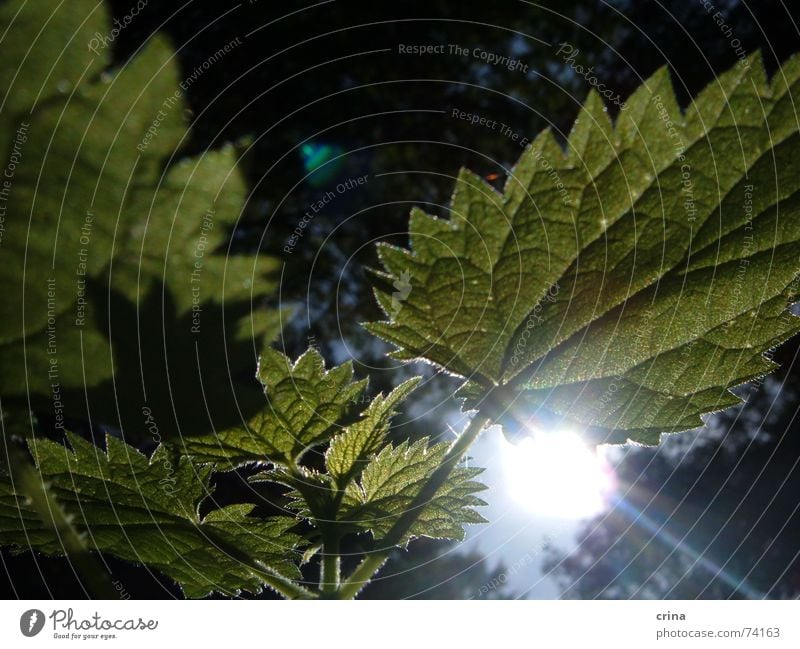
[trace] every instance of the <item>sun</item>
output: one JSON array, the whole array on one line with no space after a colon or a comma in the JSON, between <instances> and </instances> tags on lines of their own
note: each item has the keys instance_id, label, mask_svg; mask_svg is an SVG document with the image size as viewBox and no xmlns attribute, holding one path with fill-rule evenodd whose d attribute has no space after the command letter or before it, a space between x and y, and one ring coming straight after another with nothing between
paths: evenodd
<instances>
[{"instance_id":1,"label":"sun","mask_svg":"<svg viewBox=\"0 0 800 649\"><path fill-rule=\"evenodd\" d=\"M510 496L528 511L553 517L576 519L588 517L599 513L605 509L614 486L614 474L605 458L594 449L590 449L575 432L567 430L558 430L550 432L537 432L535 437L526 438L517 444L502 440L502 449L504 476Z\"/></svg>"}]
</instances>

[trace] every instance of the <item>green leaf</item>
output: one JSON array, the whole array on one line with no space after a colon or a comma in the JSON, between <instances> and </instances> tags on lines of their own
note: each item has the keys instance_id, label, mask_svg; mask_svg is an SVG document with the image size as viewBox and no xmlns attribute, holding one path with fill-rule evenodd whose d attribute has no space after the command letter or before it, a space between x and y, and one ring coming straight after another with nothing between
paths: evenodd
<instances>
[{"instance_id":1,"label":"green leaf","mask_svg":"<svg viewBox=\"0 0 800 649\"><path fill-rule=\"evenodd\" d=\"M410 222L410 250L384 245L378 248L388 282L404 277L410 288L399 310L387 290L376 288L376 296L390 319L367 327L398 347L396 358L425 359L469 380L461 393L470 408L482 409L513 429L531 419L577 428L597 442L658 442L658 434L701 426L701 416L739 402L729 388L768 373L776 366L762 355L800 330L787 306L799 299L797 250L800 235L800 164L795 153L800 140L794 106L800 93L800 57L793 57L768 81L758 54L718 78L681 113L665 67L636 90L613 126L598 95L592 92L576 121L565 152L547 130L532 143L510 174L502 195L468 170L460 173L446 221L413 209Z\"/></svg>"},{"instance_id":2,"label":"green leaf","mask_svg":"<svg viewBox=\"0 0 800 649\"><path fill-rule=\"evenodd\" d=\"M100 73L108 61L107 56L98 57L86 47L97 32L105 31L109 24L104 7L90 0L76 0L70 4L69 10L55 11L51 3L26 0L9 0L0 7L0 22L3 32L1 48L4 63L0 71L0 91L2 98L0 117L0 149L7 151L9 138L31 109L53 95L69 93L82 79L89 79ZM53 44L63 42L66 36L75 44L69 47L54 47Z\"/></svg>"},{"instance_id":3,"label":"green leaf","mask_svg":"<svg viewBox=\"0 0 800 649\"><path fill-rule=\"evenodd\" d=\"M263 573L277 574L290 578L300 577L296 565L301 553L296 547L300 538L289 531L297 522L293 517L261 519L250 516L254 504L231 505L200 516L199 503L210 494L210 467L198 467L187 458L176 456L161 445L149 459L132 447L111 436L106 437L106 452L75 435L68 434L71 449L48 440L31 440L29 444L42 478L49 484L49 490L72 517L72 523L81 532L90 548L157 570L176 581L188 597L202 597L214 591L230 594L243 590L259 592L264 584ZM9 478L0 478L0 543L55 555L64 554L60 539L26 503L24 495L17 492Z\"/></svg>"},{"instance_id":4,"label":"green leaf","mask_svg":"<svg viewBox=\"0 0 800 649\"><path fill-rule=\"evenodd\" d=\"M361 473L368 460L384 446L392 417L396 414L395 406L406 398L411 391L421 382L421 377L415 377L401 384L385 397L381 394L374 398L360 420L349 426L334 438L326 454L326 469L340 490L344 489L354 477Z\"/></svg>"},{"instance_id":5,"label":"green leaf","mask_svg":"<svg viewBox=\"0 0 800 649\"><path fill-rule=\"evenodd\" d=\"M420 379L416 378L402 383L389 394L376 396L357 421L346 426L333 438L325 455L325 472L313 468L286 464L253 477L252 482L271 481L290 487L288 507L330 536L340 537L346 534L371 531L376 540L381 540L397 519L407 509L441 462L448 448L447 444L428 445L428 438L409 446L407 441L395 447L387 442L387 434L397 407L419 383ZM485 522L473 509L486 503L472 495L486 487L472 480L483 470L458 466L431 501L421 508L417 521L398 544L405 545L412 536L459 539L464 535L463 524Z\"/></svg>"},{"instance_id":6,"label":"green leaf","mask_svg":"<svg viewBox=\"0 0 800 649\"><path fill-rule=\"evenodd\" d=\"M406 441L396 446L388 445L366 466L359 481L350 484L342 501L339 519L344 526L350 526L356 530L370 530L375 540L380 540L410 505L441 462L448 449L448 444L428 445L428 439L424 438L411 445ZM484 523L485 519L473 509L487 503L473 495L487 488L473 479L484 470L476 468L456 467L434 497L420 509L418 517L399 545L405 545L410 538L422 536L460 540L464 538L463 524Z\"/></svg>"},{"instance_id":7,"label":"green leaf","mask_svg":"<svg viewBox=\"0 0 800 649\"><path fill-rule=\"evenodd\" d=\"M216 434L184 440L185 451L200 461L227 463L232 466L252 461L269 461L291 467L311 448L330 441L333 435L341 426L340 422L353 407L353 403L366 385L365 381L353 382L353 365L349 362L326 371L322 357L316 350L309 349L293 364L287 356L268 347L260 357L257 375L264 388L268 404L245 426L232 428Z\"/></svg>"},{"instance_id":8,"label":"green leaf","mask_svg":"<svg viewBox=\"0 0 800 649\"><path fill-rule=\"evenodd\" d=\"M9 263L8 292L0 307L0 339L11 339L35 333L47 325L48 317L71 311L75 317L79 283L101 278L107 271L117 240L124 240L132 222L146 221L150 206L144 192L134 192L135 187L155 188L159 181L161 160L177 146L184 131L181 102L173 110L163 111L163 102L178 89L179 77L171 48L164 39L154 39L142 52L114 74L93 80L85 79L69 93L57 93L43 98L35 109L24 113L24 130L9 134L7 153L19 160L9 181L6 222L7 230L0 255L17 263ZM142 153L137 149L161 109L165 116L152 142ZM31 55L36 56L40 48L54 49L70 35L64 34L54 42L41 44ZM85 53L87 41L64 43ZM4 30L8 23L8 15L0 23Z\"/></svg>"},{"instance_id":9,"label":"green leaf","mask_svg":"<svg viewBox=\"0 0 800 649\"><path fill-rule=\"evenodd\" d=\"M187 143L187 106L178 59L166 38L152 37L134 57L112 70L110 47L87 48L90 42L113 28L105 3L81 0L55 7L44 0L13 1L0 6L0 52L4 58L0 140L12 173L0 182L0 216L5 220L0 259L6 271L6 292L0 306L0 392L6 403L57 415L97 421L134 433L142 427L142 406L153 412L163 434L199 434L253 415L258 394L254 385L234 390L231 379L254 363L253 351L274 338L281 328L280 313L263 309L264 297L274 289L279 261L265 256L231 254L226 245L244 210L247 193L237 151L231 145L184 160L174 154ZM52 392L58 388L62 411L54 413Z\"/></svg>"}]
</instances>

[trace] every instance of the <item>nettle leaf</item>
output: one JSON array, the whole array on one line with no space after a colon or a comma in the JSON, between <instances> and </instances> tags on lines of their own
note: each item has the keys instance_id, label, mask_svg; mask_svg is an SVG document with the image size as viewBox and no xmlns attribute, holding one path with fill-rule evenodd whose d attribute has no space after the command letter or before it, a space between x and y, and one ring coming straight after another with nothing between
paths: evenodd
<instances>
[{"instance_id":1,"label":"nettle leaf","mask_svg":"<svg viewBox=\"0 0 800 649\"><path fill-rule=\"evenodd\" d=\"M340 520L356 529L369 530L376 540L381 540L401 515L410 507L422 488L440 464L448 448L447 444L428 445L428 439L424 438L410 445L406 441L396 446L386 446L364 469L359 481L348 486L341 504ZM412 537L424 536L460 540L464 538L463 525L487 522L473 509L487 504L474 495L487 487L473 480L484 470L478 468L456 467L433 498L421 507L417 519L399 545L403 545Z\"/></svg>"},{"instance_id":2,"label":"nettle leaf","mask_svg":"<svg viewBox=\"0 0 800 649\"><path fill-rule=\"evenodd\" d=\"M395 447L388 443L343 490L331 475L303 467L293 473L281 468L254 477L253 482L272 481L291 487L288 507L320 529L332 529L339 536L351 533L371 532L376 541L382 540L403 513L407 511L439 465L448 448L447 444L428 445L428 439L424 438L410 446L406 441ZM418 515L414 523L396 545L403 548L414 537L427 537L441 539L464 540L464 524L479 524L487 521L474 509L487 504L474 495L487 488L473 479L484 470L479 468L456 467L432 499L418 509Z\"/></svg>"},{"instance_id":3,"label":"nettle leaf","mask_svg":"<svg viewBox=\"0 0 800 649\"><path fill-rule=\"evenodd\" d=\"M3 54L14 57L19 46L25 53L33 42L30 58L56 59L62 48L69 68L83 62L90 75L71 80L75 73L26 92L27 86L38 78L17 77L7 92L12 97L35 96L40 89L51 93L9 115L11 129L19 119L28 125L5 135L11 153L16 145L18 162L10 182L7 221L12 224L4 238L2 255L25 263L8 264L8 294L0 308L0 339L11 339L36 332L47 325L48 318L68 311L75 318L78 282L100 277L111 260L116 238L123 239L129 221L147 218L149 203L126 196L134 186L156 187L161 160L177 146L184 131L181 111L167 111L155 137L143 152L137 150L166 98L174 93L180 78L168 43L156 38L137 56L114 73L98 76L98 70L111 64L108 48L98 58L86 48L92 32L51 33L52 41L35 39L40 26L24 19L17 25L16 14L29 18L23 2L3 6L0 25L18 38L28 36L28 43L3 42ZM82 1L69 12L94 16L88 25L103 33L107 27L103 8L94 12L96 3ZM32 2L34 12L52 13L52 8ZM69 21L62 17L56 23L64 28Z\"/></svg>"},{"instance_id":4,"label":"nettle leaf","mask_svg":"<svg viewBox=\"0 0 800 649\"><path fill-rule=\"evenodd\" d=\"M247 425L184 441L185 451L199 460L228 463L233 466L252 461L268 461L291 467L311 448L329 442L340 426L340 422L352 408L354 401L366 387L366 381L353 381L352 363L346 363L326 371L323 358L315 349L307 350L293 365L290 359L278 351L267 348L260 357L257 375L264 388L268 404Z\"/></svg>"},{"instance_id":5,"label":"nettle leaf","mask_svg":"<svg viewBox=\"0 0 800 649\"><path fill-rule=\"evenodd\" d=\"M87 0L72 2L72 11L55 11L51 3L26 0L9 0L0 7L0 22L3 30L2 49L4 64L0 70L0 92L3 98L0 114L0 146L4 152L8 149L9 137L14 140L14 132L31 108L53 95L70 92L81 80L100 73L107 61L104 57L97 57L86 47L95 32L106 30L108 23L104 9ZM80 46L63 48L52 47L54 42L62 42L66 33ZM13 28L6 29L13 22Z\"/></svg>"},{"instance_id":6,"label":"nettle leaf","mask_svg":"<svg viewBox=\"0 0 800 649\"><path fill-rule=\"evenodd\" d=\"M407 441L395 446L387 442L387 434L397 407L420 382L418 377L402 383L386 396L376 395L357 421L344 427L333 439L325 455L325 471L307 467L280 467L254 477L253 481L272 481L291 487L289 508L321 530L332 530L336 536L371 531L375 540L381 540L400 516L406 511L441 462L448 448L448 444L429 445L426 438L410 446ZM473 495L486 488L473 480L483 469L457 467L432 499L421 508L416 522L398 544L404 546L411 537L424 536L435 538L461 539L464 535L463 524L485 522L474 508L486 504Z\"/></svg>"},{"instance_id":7,"label":"nettle leaf","mask_svg":"<svg viewBox=\"0 0 800 649\"><path fill-rule=\"evenodd\" d=\"M392 418L396 413L395 407L407 397L420 383L421 377L415 377L401 384L385 397L381 393L373 399L360 420L345 428L343 432L335 436L326 454L325 463L328 473L340 489L344 489L364 468L368 460L384 446Z\"/></svg>"},{"instance_id":8,"label":"nettle leaf","mask_svg":"<svg viewBox=\"0 0 800 649\"><path fill-rule=\"evenodd\" d=\"M258 593L263 587L262 572L296 578L300 576L296 563L302 552L295 550L300 538L288 530L296 524L295 518L281 517L263 519L250 516L255 505L237 503L200 516L199 503L212 493L209 484L211 467L200 467L160 445L150 459L115 437L107 436L106 452L76 435L67 434L71 449L48 440L30 440L29 445L41 475L58 501L72 517L72 523L84 536L89 548L154 569L175 580L188 597L201 597L215 591L230 594L245 590ZM12 479L0 478L0 543L22 550L34 550L53 555L64 554L59 538L26 503L25 495L15 492Z\"/></svg>"},{"instance_id":9,"label":"nettle leaf","mask_svg":"<svg viewBox=\"0 0 800 649\"><path fill-rule=\"evenodd\" d=\"M451 202L449 220L434 218L415 208L410 219L410 251L382 244L378 250L389 282L404 277L411 287L399 309L381 286L375 292L389 319L367 327L399 348L395 356L403 360L425 359L469 380L461 392L468 406L502 418L509 430L532 417L574 426L596 441L657 443L659 434L700 426L702 415L738 403L730 388L765 374L776 366L762 354L798 332L798 320L786 308L798 299L798 241L800 237L800 167L795 99L800 93L800 57L790 58L768 83L759 54L719 77L683 113L677 104L666 68L657 72L635 92L613 126L599 96L592 92L577 118L565 151L547 130L530 145L511 172L502 195L469 171L461 171Z\"/></svg>"},{"instance_id":10,"label":"nettle leaf","mask_svg":"<svg viewBox=\"0 0 800 649\"><path fill-rule=\"evenodd\" d=\"M386 436L390 428L392 418L397 414L396 408L420 382L421 378L415 377L398 386L387 396L380 394L374 397L355 422L340 427L340 431L332 438L325 454L325 472L312 468L287 464L253 477L254 483L264 480L280 483L293 489L288 495L291 500L290 507L301 516L314 522L317 526L336 522L338 509L346 488L360 475L376 453L386 446Z\"/></svg>"},{"instance_id":11,"label":"nettle leaf","mask_svg":"<svg viewBox=\"0 0 800 649\"><path fill-rule=\"evenodd\" d=\"M271 341L280 330L279 313L258 306L274 288L278 261L266 256L229 254L227 243L244 209L247 193L237 151L231 145L190 158L174 156L188 141L186 102L179 63L168 40L155 36L127 62L112 70L111 48L89 49L86 45L113 27L104 3L80 0L58 8L43 0L13 0L0 6L0 29L5 35L0 46L4 61L0 126L4 156L13 163L12 176L4 178L2 208L5 226L0 261L6 269L6 292L0 308L0 395L37 410L52 409L52 382L58 382L65 414L133 430L141 427L141 408L146 402L164 432L201 432L234 423L242 408L249 417L257 390L233 390L230 378L253 364L253 346ZM197 394L205 395L206 407L198 407ZM50 373L56 363L56 380Z\"/></svg>"}]
</instances>

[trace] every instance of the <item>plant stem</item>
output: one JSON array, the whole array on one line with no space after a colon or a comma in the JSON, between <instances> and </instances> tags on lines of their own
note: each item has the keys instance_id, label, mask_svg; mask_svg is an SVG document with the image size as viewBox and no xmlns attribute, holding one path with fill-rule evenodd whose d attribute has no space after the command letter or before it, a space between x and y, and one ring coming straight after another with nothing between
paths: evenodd
<instances>
[{"instance_id":1,"label":"plant stem","mask_svg":"<svg viewBox=\"0 0 800 649\"><path fill-rule=\"evenodd\" d=\"M439 465L414 499L409 507L399 518L389 531L382 541L383 547L366 556L352 574L340 587L337 595L341 599L353 599L386 561L392 549L401 542L418 518L425 506L436 494L469 448L489 421L489 418L477 413L463 433L455 440Z\"/></svg>"},{"instance_id":2,"label":"plant stem","mask_svg":"<svg viewBox=\"0 0 800 649\"><path fill-rule=\"evenodd\" d=\"M335 598L340 585L340 556L339 539L331 534L323 546L323 554L321 568L321 589L324 598Z\"/></svg>"},{"instance_id":3,"label":"plant stem","mask_svg":"<svg viewBox=\"0 0 800 649\"><path fill-rule=\"evenodd\" d=\"M90 552L83 539L44 482L42 475L37 471L23 452L4 435L3 442L3 454L14 491L27 499L30 506L37 514L44 525L50 528L58 539L68 560L75 568L85 582L91 595L98 599L119 599L119 593L111 582L109 575Z\"/></svg>"},{"instance_id":4,"label":"plant stem","mask_svg":"<svg viewBox=\"0 0 800 649\"><path fill-rule=\"evenodd\" d=\"M272 571L266 566L257 561L251 559L248 563L249 567L258 573L263 581L274 590L287 599L314 599L318 596L313 592L294 582L287 579Z\"/></svg>"}]
</instances>

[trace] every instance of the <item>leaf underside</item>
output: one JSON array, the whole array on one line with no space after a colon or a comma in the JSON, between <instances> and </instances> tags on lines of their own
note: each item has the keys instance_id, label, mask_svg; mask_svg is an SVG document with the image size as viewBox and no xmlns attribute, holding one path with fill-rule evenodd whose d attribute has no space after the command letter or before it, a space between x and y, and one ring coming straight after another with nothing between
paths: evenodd
<instances>
[{"instance_id":1,"label":"leaf underside","mask_svg":"<svg viewBox=\"0 0 800 649\"><path fill-rule=\"evenodd\" d=\"M429 445L426 438L411 444L404 442L395 447L386 447L365 469L358 483L352 483L346 491L340 517L358 529L370 530L376 540L382 539L401 515L408 509L433 472L440 464L448 448L448 444ZM420 508L419 515L400 545L415 536L464 540L464 524L479 524L487 521L473 509L487 504L474 495L487 488L474 480L484 469L460 466L454 469L445 483L427 503Z\"/></svg>"},{"instance_id":2,"label":"leaf underside","mask_svg":"<svg viewBox=\"0 0 800 649\"><path fill-rule=\"evenodd\" d=\"M451 201L449 219L436 218L414 208L410 220L410 249L379 245L385 281L405 277L411 288L399 309L380 285L375 293L389 320L367 324L368 329L398 347L394 355L401 360L424 359L468 380L460 393L469 408L478 408L499 418L510 432L524 424L569 425L595 441L657 443L660 434L702 426L701 416L738 403L730 388L766 374L777 366L763 354L798 332L800 321L786 308L798 300L798 240L800 236L800 173L798 123L794 98L800 96L800 57L793 57L768 81L759 54L716 79L683 111L678 107L666 68L659 70L633 94L613 126L598 94L592 93L579 113L564 151L549 130L537 137L510 172L502 195L469 171L461 170Z\"/></svg>"},{"instance_id":3,"label":"leaf underside","mask_svg":"<svg viewBox=\"0 0 800 649\"><path fill-rule=\"evenodd\" d=\"M366 381L354 381L350 362L327 370L319 353L310 349L294 363L278 351L267 349L260 358L258 376L264 386L267 406L247 425L184 441L183 451L198 461L211 462L224 471L251 462L271 463L273 468L254 477L253 482L270 481L289 487L290 508L322 533L333 532L338 538L349 533L371 532L376 541L381 539L413 500L440 463L448 444L428 445L427 440L394 446L386 440L396 408L421 381L416 377L396 387L389 395L376 395L360 413L353 413L355 399L365 390ZM473 508L486 504L473 495L486 487L473 480L482 470L458 466L431 501L424 505L415 524L398 544L405 545L412 536L463 539L463 525L485 521ZM324 471L300 463L308 450L325 445Z\"/></svg>"},{"instance_id":4,"label":"leaf underside","mask_svg":"<svg viewBox=\"0 0 800 649\"><path fill-rule=\"evenodd\" d=\"M267 404L248 424L198 438L188 439L184 442L185 451L198 460L228 462L233 467L249 461L270 461L292 467L310 448L330 441L340 422L352 408L354 400L363 392L366 381L353 382L352 363L346 363L326 372L322 356L314 349L307 350L294 364L280 352L267 348L260 357L257 375L264 388Z\"/></svg>"},{"instance_id":5,"label":"leaf underside","mask_svg":"<svg viewBox=\"0 0 800 649\"><path fill-rule=\"evenodd\" d=\"M120 427L141 422L139 401L147 400L165 428L176 412L181 424L197 433L209 426L207 413L197 407L196 393L202 390L216 412L236 410L226 376L217 369L222 362L234 375L254 363L252 342L273 339L280 329L278 314L254 307L273 289L277 260L264 256L226 254L225 245L242 212L247 194L238 154L231 145L185 160L173 155L188 141L187 104L178 60L166 38L154 37L128 61L111 70L111 47L92 51L86 47L98 33L109 33L111 22L105 5L91 0L76 0L59 8L43 1L11 0L0 7L2 70L0 74L0 150L15 165L4 195L5 230L0 253L6 288L0 307L0 395L39 407L51 407L51 361L56 361L65 412L74 417L92 419ZM206 352L198 362L197 344ZM118 401L119 392L132 396Z\"/></svg>"},{"instance_id":6,"label":"leaf underside","mask_svg":"<svg viewBox=\"0 0 800 649\"><path fill-rule=\"evenodd\" d=\"M116 438L108 436L106 452L74 434L67 437L72 449L48 440L30 440L30 447L42 478L67 512L89 548L154 569L176 581L187 597L202 597L214 591L231 595L243 590L256 593L264 587L258 568L290 578L298 578L298 536L289 531L297 523L293 517L254 518L250 515L255 505L237 504L214 510L202 517L198 512L199 502L211 494L209 483L211 466L200 467L160 446L150 459ZM16 492L12 478L5 476L0 481L0 543L22 550L33 550L53 555L64 554L59 538L26 503L24 495Z\"/></svg>"}]
</instances>

